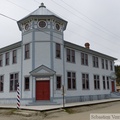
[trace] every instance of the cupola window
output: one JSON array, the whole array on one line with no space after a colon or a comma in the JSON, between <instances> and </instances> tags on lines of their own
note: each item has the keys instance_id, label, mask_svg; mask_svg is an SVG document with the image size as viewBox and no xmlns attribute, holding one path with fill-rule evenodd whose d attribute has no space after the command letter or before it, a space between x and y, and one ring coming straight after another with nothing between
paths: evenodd
<instances>
[{"instance_id":1,"label":"cupola window","mask_svg":"<svg viewBox=\"0 0 120 120\"><path fill-rule=\"evenodd\" d=\"M60 30L60 26L57 22L56 27L57 28L55 29Z\"/></svg>"},{"instance_id":2,"label":"cupola window","mask_svg":"<svg viewBox=\"0 0 120 120\"><path fill-rule=\"evenodd\" d=\"M39 22L38 24L40 28L45 28L47 24L46 21L42 21L44 20L40 21Z\"/></svg>"},{"instance_id":3,"label":"cupola window","mask_svg":"<svg viewBox=\"0 0 120 120\"><path fill-rule=\"evenodd\" d=\"M28 30L30 26L29 26L28 22L26 25L25 23L25 30Z\"/></svg>"}]
</instances>

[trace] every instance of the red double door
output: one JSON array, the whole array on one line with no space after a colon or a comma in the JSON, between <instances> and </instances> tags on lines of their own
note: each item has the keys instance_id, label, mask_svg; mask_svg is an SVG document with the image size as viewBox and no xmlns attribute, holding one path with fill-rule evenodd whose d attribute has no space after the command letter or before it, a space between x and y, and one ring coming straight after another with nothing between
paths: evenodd
<instances>
[{"instance_id":1,"label":"red double door","mask_svg":"<svg viewBox=\"0 0 120 120\"><path fill-rule=\"evenodd\" d=\"M50 100L50 81L49 80L46 80L42 81L36 81L36 100Z\"/></svg>"}]
</instances>

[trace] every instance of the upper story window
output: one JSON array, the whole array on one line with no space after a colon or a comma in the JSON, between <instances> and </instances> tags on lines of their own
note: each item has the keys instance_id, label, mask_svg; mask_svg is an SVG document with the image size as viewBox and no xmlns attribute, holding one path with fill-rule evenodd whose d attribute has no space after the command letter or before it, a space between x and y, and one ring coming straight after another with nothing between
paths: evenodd
<instances>
[{"instance_id":1,"label":"upper story window","mask_svg":"<svg viewBox=\"0 0 120 120\"><path fill-rule=\"evenodd\" d=\"M83 65L87 65L88 67L88 54L82 53L81 54L81 64Z\"/></svg>"},{"instance_id":2,"label":"upper story window","mask_svg":"<svg viewBox=\"0 0 120 120\"><path fill-rule=\"evenodd\" d=\"M105 60L106 68L107 71L108 69L108 60Z\"/></svg>"},{"instance_id":3,"label":"upper story window","mask_svg":"<svg viewBox=\"0 0 120 120\"><path fill-rule=\"evenodd\" d=\"M16 91L17 90L18 78L18 73L13 73L15 74L10 74L10 91Z\"/></svg>"},{"instance_id":4,"label":"upper story window","mask_svg":"<svg viewBox=\"0 0 120 120\"><path fill-rule=\"evenodd\" d=\"M76 73L74 72L67 72L67 79L68 85L68 89L76 89Z\"/></svg>"},{"instance_id":5,"label":"upper story window","mask_svg":"<svg viewBox=\"0 0 120 120\"><path fill-rule=\"evenodd\" d=\"M104 59L101 59L102 69L104 69L105 68L104 63Z\"/></svg>"},{"instance_id":6,"label":"upper story window","mask_svg":"<svg viewBox=\"0 0 120 120\"><path fill-rule=\"evenodd\" d=\"M67 49L66 50L67 54L66 52L67 56L67 62L75 63L75 50Z\"/></svg>"},{"instance_id":7,"label":"upper story window","mask_svg":"<svg viewBox=\"0 0 120 120\"><path fill-rule=\"evenodd\" d=\"M13 64L16 63L17 63L17 51L15 50L13 50L12 56L12 60Z\"/></svg>"},{"instance_id":8,"label":"upper story window","mask_svg":"<svg viewBox=\"0 0 120 120\"><path fill-rule=\"evenodd\" d=\"M100 80L99 75L94 75L94 89L100 89Z\"/></svg>"},{"instance_id":9,"label":"upper story window","mask_svg":"<svg viewBox=\"0 0 120 120\"><path fill-rule=\"evenodd\" d=\"M99 66L99 64L98 57L93 56L93 67L94 67L98 68Z\"/></svg>"},{"instance_id":10,"label":"upper story window","mask_svg":"<svg viewBox=\"0 0 120 120\"><path fill-rule=\"evenodd\" d=\"M11 53L7 52L5 55L5 65L9 65L9 54Z\"/></svg>"},{"instance_id":11,"label":"upper story window","mask_svg":"<svg viewBox=\"0 0 120 120\"><path fill-rule=\"evenodd\" d=\"M1 53L0 58L0 67L4 66L3 65L3 55Z\"/></svg>"},{"instance_id":12,"label":"upper story window","mask_svg":"<svg viewBox=\"0 0 120 120\"><path fill-rule=\"evenodd\" d=\"M61 89L62 81L61 76L56 76L56 89Z\"/></svg>"},{"instance_id":13,"label":"upper story window","mask_svg":"<svg viewBox=\"0 0 120 120\"><path fill-rule=\"evenodd\" d=\"M103 89L107 89L106 88L105 76L103 76Z\"/></svg>"},{"instance_id":14,"label":"upper story window","mask_svg":"<svg viewBox=\"0 0 120 120\"><path fill-rule=\"evenodd\" d=\"M2 76L4 75L0 76L0 92L2 92L4 87L4 76Z\"/></svg>"},{"instance_id":15,"label":"upper story window","mask_svg":"<svg viewBox=\"0 0 120 120\"><path fill-rule=\"evenodd\" d=\"M25 59L29 59L30 57L30 44L25 44Z\"/></svg>"},{"instance_id":16,"label":"upper story window","mask_svg":"<svg viewBox=\"0 0 120 120\"><path fill-rule=\"evenodd\" d=\"M25 77L25 87L24 85L25 89L25 90L29 90L30 88L30 82L29 77Z\"/></svg>"},{"instance_id":17,"label":"upper story window","mask_svg":"<svg viewBox=\"0 0 120 120\"><path fill-rule=\"evenodd\" d=\"M113 71L113 65L111 60L110 63L110 70Z\"/></svg>"},{"instance_id":18,"label":"upper story window","mask_svg":"<svg viewBox=\"0 0 120 120\"><path fill-rule=\"evenodd\" d=\"M56 58L61 58L61 45L57 43L56 44Z\"/></svg>"},{"instance_id":19,"label":"upper story window","mask_svg":"<svg viewBox=\"0 0 120 120\"><path fill-rule=\"evenodd\" d=\"M82 74L82 88L85 89L89 89L89 75L87 74Z\"/></svg>"}]
</instances>

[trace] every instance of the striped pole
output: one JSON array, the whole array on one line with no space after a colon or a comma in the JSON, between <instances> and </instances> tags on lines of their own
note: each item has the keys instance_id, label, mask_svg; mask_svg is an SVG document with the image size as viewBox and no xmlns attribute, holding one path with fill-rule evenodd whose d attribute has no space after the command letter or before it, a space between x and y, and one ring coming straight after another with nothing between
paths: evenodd
<instances>
[{"instance_id":1,"label":"striped pole","mask_svg":"<svg viewBox=\"0 0 120 120\"><path fill-rule=\"evenodd\" d=\"M17 85L17 109L20 109L20 94L19 83Z\"/></svg>"}]
</instances>

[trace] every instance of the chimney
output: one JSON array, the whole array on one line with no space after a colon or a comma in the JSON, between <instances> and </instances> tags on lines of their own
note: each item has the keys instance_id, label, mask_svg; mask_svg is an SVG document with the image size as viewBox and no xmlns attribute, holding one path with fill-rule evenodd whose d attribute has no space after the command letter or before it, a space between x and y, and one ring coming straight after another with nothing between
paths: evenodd
<instances>
[{"instance_id":1,"label":"chimney","mask_svg":"<svg viewBox=\"0 0 120 120\"><path fill-rule=\"evenodd\" d=\"M89 49L90 48L90 44L88 43L89 42L85 43L85 48Z\"/></svg>"}]
</instances>

